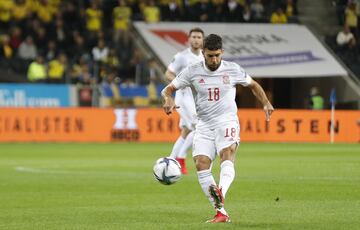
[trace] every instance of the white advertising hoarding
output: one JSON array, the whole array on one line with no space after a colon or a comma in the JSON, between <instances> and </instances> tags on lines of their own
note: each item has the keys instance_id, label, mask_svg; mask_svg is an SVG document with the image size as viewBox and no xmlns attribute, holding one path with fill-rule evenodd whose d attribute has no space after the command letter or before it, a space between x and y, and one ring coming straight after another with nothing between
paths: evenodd
<instances>
[{"instance_id":1,"label":"white advertising hoarding","mask_svg":"<svg viewBox=\"0 0 360 230\"><path fill-rule=\"evenodd\" d=\"M318 77L341 76L347 75L347 72L305 26L293 24L282 25L266 24L213 23L161 23L149 24L142 22L135 22L135 27L150 47L160 59L166 67L169 64L176 53L188 47L187 38L189 30L194 27L201 27L207 35L212 33L219 34L223 39L223 47L225 51L223 59L236 62L242 66L248 73L254 77Z\"/></svg>"}]
</instances>

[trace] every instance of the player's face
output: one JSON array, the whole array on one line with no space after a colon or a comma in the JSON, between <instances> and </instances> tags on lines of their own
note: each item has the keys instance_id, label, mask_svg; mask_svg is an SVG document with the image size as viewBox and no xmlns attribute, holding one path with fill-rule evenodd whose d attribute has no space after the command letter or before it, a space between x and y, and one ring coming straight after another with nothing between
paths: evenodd
<instances>
[{"instance_id":1,"label":"player's face","mask_svg":"<svg viewBox=\"0 0 360 230\"><path fill-rule=\"evenodd\" d=\"M204 49L203 52L204 57L206 66L207 66L209 70L214 71L220 66L223 52L223 49L214 50L214 51L206 49Z\"/></svg>"},{"instance_id":2,"label":"player's face","mask_svg":"<svg viewBox=\"0 0 360 230\"><path fill-rule=\"evenodd\" d=\"M203 40L203 34L200 32L192 32L189 37L189 41L191 48L195 49L199 49L202 48Z\"/></svg>"}]
</instances>

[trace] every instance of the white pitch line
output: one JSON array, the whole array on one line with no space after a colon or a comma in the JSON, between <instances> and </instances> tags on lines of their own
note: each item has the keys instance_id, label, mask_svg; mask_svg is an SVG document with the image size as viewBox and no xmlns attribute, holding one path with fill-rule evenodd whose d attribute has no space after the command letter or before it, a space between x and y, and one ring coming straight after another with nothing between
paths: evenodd
<instances>
[{"instance_id":1,"label":"white pitch line","mask_svg":"<svg viewBox=\"0 0 360 230\"><path fill-rule=\"evenodd\" d=\"M74 174L74 172L70 171L57 171L45 169L37 168L25 167L21 166L17 166L16 168L15 166L15 170L20 172L35 173L53 174ZM76 172L79 173L86 173L84 172Z\"/></svg>"},{"instance_id":2,"label":"white pitch line","mask_svg":"<svg viewBox=\"0 0 360 230\"><path fill-rule=\"evenodd\" d=\"M241 177L240 175L240 180L255 181L277 181L275 180L284 181L295 181L299 180L308 181L318 180L323 181L360 181L360 178L356 177L331 177L327 176L321 177L322 176L314 177L307 177L303 176L295 177L297 176L291 177L275 177L277 176L271 177Z\"/></svg>"},{"instance_id":3,"label":"white pitch line","mask_svg":"<svg viewBox=\"0 0 360 230\"><path fill-rule=\"evenodd\" d=\"M90 175L94 176L113 175L118 175L123 174L121 175L127 174L130 176L138 176L151 175L151 173L141 172L133 172L115 171L117 172L111 171L104 172L94 171L74 171L58 170L54 170L43 168L37 168L20 166L16 166L14 169L19 172L28 173L48 174L52 174L73 175Z\"/></svg>"}]
</instances>

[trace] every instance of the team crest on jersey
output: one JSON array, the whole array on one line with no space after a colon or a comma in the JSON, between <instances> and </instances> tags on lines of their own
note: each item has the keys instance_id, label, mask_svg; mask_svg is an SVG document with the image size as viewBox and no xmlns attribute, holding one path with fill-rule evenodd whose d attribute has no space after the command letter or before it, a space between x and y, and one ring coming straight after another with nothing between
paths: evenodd
<instances>
[{"instance_id":1,"label":"team crest on jersey","mask_svg":"<svg viewBox=\"0 0 360 230\"><path fill-rule=\"evenodd\" d=\"M223 78L223 83L226 84L230 84L230 79L228 75L224 75Z\"/></svg>"}]
</instances>

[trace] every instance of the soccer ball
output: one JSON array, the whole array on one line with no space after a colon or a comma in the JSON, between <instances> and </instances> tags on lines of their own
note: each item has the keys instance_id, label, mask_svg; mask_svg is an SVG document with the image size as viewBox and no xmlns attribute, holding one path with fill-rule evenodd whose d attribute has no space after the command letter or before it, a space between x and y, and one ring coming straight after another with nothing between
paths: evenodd
<instances>
[{"instance_id":1,"label":"soccer ball","mask_svg":"<svg viewBox=\"0 0 360 230\"><path fill-rule=\"evenodd\" d=\"M179 163L173 158L169 157L164 157L157 160L153 168L153 173L156 179L156 180L165 185L169 185L173 184L179 180L180 180L181 176L181 167Z\"/></svg>"}]
</instances>

